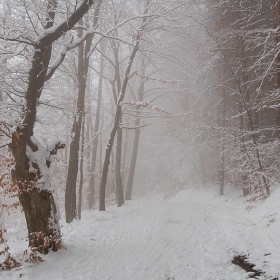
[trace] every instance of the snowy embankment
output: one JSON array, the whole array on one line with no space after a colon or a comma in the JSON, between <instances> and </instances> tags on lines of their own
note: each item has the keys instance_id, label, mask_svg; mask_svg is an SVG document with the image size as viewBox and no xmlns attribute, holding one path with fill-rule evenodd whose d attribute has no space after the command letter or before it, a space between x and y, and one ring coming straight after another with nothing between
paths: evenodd
<instances>
[{"instance_id":1,"label":"snowy embankment","mask_svg":"<svg viewBox=\"0 0 280 280\"><path fill-rule=\"evenodd\" d=\"M266 201L253 204L253 208L248 212L243 198L239 197L240 191L227 189L225 196L219 197L216 190L212 188L200 188L198 189L185 189L179 192L175 197L165 200L158 201L152 200L138 200L130 201L120 208L110 207L107 212L88 211L83 212L82 221L76 221L69 225L63 224L63 239L67 250L63 250L43 256L44 262L34 266L27 264L20 268L7 272L0 272L0 279L17 279L21 273L20 279L48 280L70 279L97 280L169 280L197 280L201 279L226 280L248 279L248 274L243 270L231 262L234 256L238 254L247 255L250 262L256 264L256 268L268 273L258 279L272 279L280 274L279 262L280 258L280 189L275 189ZM18 240L24 233L13 230L13 238L8 239L10 248L18 244ZM24 241L22 248L28 244Z\"/></svg>"}]
</instances>

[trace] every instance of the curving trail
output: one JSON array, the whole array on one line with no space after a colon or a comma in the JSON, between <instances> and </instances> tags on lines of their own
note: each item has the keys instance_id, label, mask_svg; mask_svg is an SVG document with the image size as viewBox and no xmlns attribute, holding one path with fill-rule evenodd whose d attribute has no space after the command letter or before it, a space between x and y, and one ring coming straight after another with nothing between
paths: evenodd
<instances>
[{"instance_id":1,"label":"curving trail","mask_svg":"<svg viewBox=\"0 0 280 280\"><path fill-rule=\"evenodd\" d=\"M20 279L41 280L53 279L58 280L62 279L85 280L172 280L211 280L228 280L247 279L248 274L237 266L233 265L231 261L236 253L250 254L252 260L263 270L271 273L260 279L267 279L280 273L278 266L272 264L279 258L280 240L274 240L274 227L267 227L265 218L259 217L258 212L252 213L246 213L243 200L234 193L229 197L219 197L214 189L200 189L195 190L185 189L171 199L159 201L148 200L130 201L120 208L112 207L106 212L89 211L83 212L82 220L63 226L64 240L67 249L56 253L51 253L44 258L46 262L34 267L25 267L19 271L10 272L4 276L16 279L20 273L25 274Z\"/></svg>"}]
</instances>

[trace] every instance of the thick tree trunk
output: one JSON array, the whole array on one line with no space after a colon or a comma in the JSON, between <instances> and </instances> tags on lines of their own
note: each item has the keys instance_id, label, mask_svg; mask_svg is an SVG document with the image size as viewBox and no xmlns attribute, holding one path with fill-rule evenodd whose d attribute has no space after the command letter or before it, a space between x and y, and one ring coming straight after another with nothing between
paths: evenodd
<instances>
[{"instance_id":1,"label":"thick tree trunk","mask_svg":"<svg viewBox=\"0 0 280 280\"><path fill-rule=\"evenodd\" d=\"M25 130L22 128L17 128L17 131L13 133L10 148L15 158L16 165L12 172L12 177L18 182L19 192L19 200L24 210L27 225L29 240L29 246L35 248L40 252L46 254L51 247L55 252L61 245L60 236L60 229L58 220L56 207L51 189L50 177L48 171L51 162L50 160L50 156L56 153L58 149L63 148L65 144L57 143L51 151L41 146L34 136L26 138Z\"/></svg>"},{"instance_id":2,"label":"thick tree trunk","mask_svg":"<svg viewBox=\"0 0 280 280\"><path fill-rule=\"evenodd\" d=\"M39 252L46 254L51 247L55 252L60 246L60 230L58 220L57 212L55 204L53 197L52 192L45 190L38 191L30 182L29 186L24 186L20 185L19 199L24 211L28 229L29 235L29 245L33 248L37 248ZM25 191L26 188L31 188L27 191Z\"/></svg>"},{"instance_id":3,"label":"thick tree trunk","mask_svg":"<svg viewBox=\"0 0 280 280\"><path fill-rule=\"evenodd\" d=\"M17 128L16 132L12 133L12 142L10 146L15 160L15 167L12 171L12 177L18 182L19 192L19 200L23 208L25 214L27 225L29 240L29 246L34 247L41 253L48 253L49 246L56 250L56 243L60 243L59 228L58 221L55 215L56 210L49 184L48 178L42 174L43 168L48 172L47 157L41 160L44 166L40 166L36 159L31 158L31 154L36 152L39 148L35 141L31 140L36 119L37 104L40 97L45 80L45 78L51 55L52 46L50 42L50 45L44 46L36 45L32 65L29 73L28 86L26 94L26 113L23 121L23 125ZM47 17L53 19L55 15L54 12L50 12ZM52 24L47 24L47 27L51 27ZM53 1L54 7L55 10L56 3ZM42 185L38 182L42 179ZM54 231L56 228L56 234Z\"/></svg>"},{"instance_id":4,"label":"thick tree trunk","mask_svg":"<svg viewBox=\"0 0 280 280\"><path fill-rule=\"evenodd\" d=\"M31 69L29 73L27 90L25 96L26 102L25 115L21 126L18 126L16 130L12 135L12 141L10 148L15 159L15 166L12 172L12 178L18 182L19 192L19 199L24 211L26 219L29 238L29 245L35 248L42 253L47 253L50 246L55 251L60 245L60 233L58 221L56 213L56 208L52 194L49 174L48 169L50 166L50 156L56 153L58 148L63 148L64 144L58 143L50 150L41 146L33 135L34 128L38 103L43 89L51 56L52 47L52 43L58 39L75 25L78 21L89 9L93 2L92 0L82 2L78 9L63 22L50 32L45 32L34 45L34 52ZM48 10L45 29L53 28L53 20L54 20L57 1L50 0L48 3Z\"/></svg>"}]
</instances>

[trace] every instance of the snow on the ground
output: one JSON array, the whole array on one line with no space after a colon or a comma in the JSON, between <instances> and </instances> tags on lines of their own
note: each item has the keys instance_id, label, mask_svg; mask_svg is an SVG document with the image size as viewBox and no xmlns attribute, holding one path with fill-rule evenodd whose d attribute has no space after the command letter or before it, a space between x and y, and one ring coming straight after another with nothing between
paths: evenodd
<instances>
[{"instance_id":1,"label":"snow on the ground","mask_svg":"<svg viewBox=\"0 0 280 280\"><path fill-rule=\"evenodd\" d=\"M236 254L248 255L250 262L257 264L256 268L267 272L261 279L271 279L280 275L280 221L279 207L280 195L280 189L273 189L271 195L266 201L253 204L253 208L248 212L239 191L228 188L225 195L220 197L216 188L202 188L195 189L184 189L171 199L145 199L128 201L122 208L110 207L106 212L86 211L82 213L82 220L67 224L63 223L63 239L67 250L52 252L42 258L46 261L34 266L26 263L23 267L6 272L0 272L0 279L57 280L63 279L84 280L187 280L229 280L248 279L248 273L230 262ZM16 252L13 248L18 246L20 237L25 233L19 226L17 230L9 229L9 246ZM25 237L18 250L23 250L27 245Z\"/></svg>"}]
</instances>

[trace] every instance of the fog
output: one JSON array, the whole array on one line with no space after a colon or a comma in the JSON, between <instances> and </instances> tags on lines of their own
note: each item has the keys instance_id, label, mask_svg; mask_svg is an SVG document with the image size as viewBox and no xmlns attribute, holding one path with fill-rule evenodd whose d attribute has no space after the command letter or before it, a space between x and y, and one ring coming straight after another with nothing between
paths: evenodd
<instances>
[{"instance_id":1,"label":"fog","mask_svg":"<svg viewBox=\"0 0 280 280\"><path fill-rule=\"evenodd\" d=\"M258 260L268 263L276 260L279 254L268 238L262 240L260 253L254 249L260 240L259 235L268 237L267 228L276 223L272 236L276 238L278 208L277 203L279 181L280 73L279 31L280 1L272 1L120 0L86 0L48 1L0 0L0 171L0 246L1 268L7 270L43 260L38 254L44 255L64 248L63 239L73 249L72 255L76 253L86 264L92 251L87 251L82 242L101 240L95 257L99 259L99 272L92 278L91 269L80 279L241 279L236 265L259 278L269 272L269 279L278 279L277 272L272 265L262 266ZM221 251L217 259L204 260L197 266L179 268L177 261L181 253L185 263L200 258L204 251L211 257L216 246ZM118 252L117 246L125 242L124 262L119 265L130 269L114 278L118 263L111 261ZM11 273L12 277L42 278L28 268L21 274ZM225 238L218 229L227 219L241 226L225 226ZM103 273L101 264L108 258L115 266ZM242 246L251 239L242 232L252 232L254 246ZM190 251L180 249L179 241L187 247L186 238L191 240ZM132 257L132 248L136 246L140 267ZM142 259L146 256L158 268L154 270ZM216 267L222 260L225 275ZM116 251L102 251L104 246L112 246ZM230 244L236 233L241 241ZM201 241L198 256L194 244ZM174 254L174 259L169 264L168 253ZM216 220L216 212L222 213L221 220ZM84 228L86 233L79 240L79 234ZM67 262L59 264L70 271ZM209 248L207 236L211 236L212 244ZM52 258L47 266L56 266ZM251 222L241 224L242 217ZM84 248L85 254L78 251L77 247ZM264 211L263 221L257 216ZM12 239L16 243L9 252ZM254 216L248 213L255 208ZM206 270L201 273L204 261ZM133 269L139 274L134 278ZM137 240L142 244L138 249ZM231 268L235 275L231 278Z\"/></svg>"}]
</instances>

